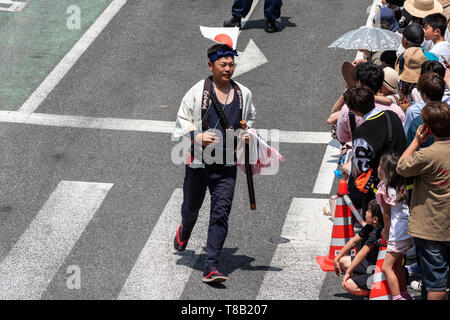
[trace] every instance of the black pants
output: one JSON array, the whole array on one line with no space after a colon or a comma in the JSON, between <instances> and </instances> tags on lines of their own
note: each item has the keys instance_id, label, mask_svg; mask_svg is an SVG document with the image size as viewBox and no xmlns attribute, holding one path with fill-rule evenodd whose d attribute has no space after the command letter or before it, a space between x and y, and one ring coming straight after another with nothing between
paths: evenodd
<instances>
[{"instance_id":1,"label":"black pants","mask_svg":"<svg viewBox=\"0 0 450 320\"><path fill-rule=\"evenodd\" d=\"M194 227L197 220L199 211L203 203L207 188L209 189L211 200L211 206L206 250L207 254L204 267L204 271L211 271L216 269L219 262L219 257L228 233L228 220L232 205L236 181L237 166L231 166L227 167L224 165L215 164L209 165L204 168L193 169L187 166L185 176L183 188L183 202L181 210L183 228L189 234Z\"/></svg>"},{"instance_id":2,"label":"black pants","mask_svg":"<svg viewBox=\"0 0 450 320\"><path fill-rule=\"evenodd\" d=\"M282 0L265 0L264 5L264 14L267 19L275 20L279 18L281 13ZM235 0L232 9L232 15L244 18L246 17L250 10L253 2L253 0Z\"/></svg>"}]
</instances>

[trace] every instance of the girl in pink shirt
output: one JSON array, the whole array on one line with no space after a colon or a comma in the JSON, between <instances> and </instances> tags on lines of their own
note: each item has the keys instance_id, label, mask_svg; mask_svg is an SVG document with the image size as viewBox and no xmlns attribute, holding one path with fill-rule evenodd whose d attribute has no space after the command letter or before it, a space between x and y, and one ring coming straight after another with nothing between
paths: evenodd
<instances>
[{"instance_id":1,"label":"girl in pink shirt","mask_svg":"<svg viewBox=\"0 0 450 320\"><path fill-rule=\"evenodd\" d=\"M402 260L406 254L409 248L413 247L413 238L408 234L409 208L407 204L407 191L405 178L399 175L396 170L399 157L390 152L382 156L378 168L378 175L381 181L378 185L376 196L377 201L380 205L383 212L384 228L382 232L382 236L388 243L386 256L382 268L382 270L385 274L393 300L403 300L410 299L407 290L406 272L402 264Z\"/></svg>"}]
</instances>

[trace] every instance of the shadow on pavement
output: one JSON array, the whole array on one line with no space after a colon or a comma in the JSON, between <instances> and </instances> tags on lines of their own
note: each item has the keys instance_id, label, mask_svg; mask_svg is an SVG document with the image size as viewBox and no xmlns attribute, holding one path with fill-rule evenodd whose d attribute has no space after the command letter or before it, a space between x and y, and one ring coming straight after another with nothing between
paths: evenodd
<instances>
[{"instance_id":1,"label":"shadow on pavement","mask_svg":"<svg viewBox=\"0 0 450 320\"><path fill-rule=\"evenodd\" d=\"M266 23L266 19L264 18L265 19L253 20L247 21L242 30L257 29L265 29ZM281 16L279 20L278 26L279 28L279 32L283 30L287 27L297 27L297 24L291 22L288 20L292 18L290 17Z\"/></svg>"},{"instance_id":2,"label":"shadow on pavement","mask_svg":"<svg viewBox=\"0 0 450 320\"><path fill-rule=\"evenodd\" d=\"M282 268L267 266L254 266L250 264L256 259L250 256L242 255L235 255L239 248L224 248L222 251L220 261L221 259L220 271L226 276L230 274L239 269L241 270L260 271L282 271ZM191 266L194 258L196 262L193 267L193 269L199 271L203 271L203 265L206 258L206 253L199 254L195 254L192 250L186 250L183 254L176 253L180 255L180 259L175 264L180 265Z\"/></svg>"}]
</instances>

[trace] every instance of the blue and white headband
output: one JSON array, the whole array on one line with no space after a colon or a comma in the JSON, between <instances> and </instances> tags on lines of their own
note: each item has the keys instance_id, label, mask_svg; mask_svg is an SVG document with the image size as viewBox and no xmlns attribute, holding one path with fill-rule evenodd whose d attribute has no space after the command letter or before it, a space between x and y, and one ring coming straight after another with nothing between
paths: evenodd
<instances>
[{"instance_id":1,"label":"blue and white headband","mask_svg":"<svg viewBox=\"0 0 450 320\"><path fill-rule=\"evenodd\" d=\"M220 58L227 56L238 56L237 50L225 51L218 50L216 53L212 54L209 56L209 60L212 62L214 62Z\"/></svg>"}]
</instances>

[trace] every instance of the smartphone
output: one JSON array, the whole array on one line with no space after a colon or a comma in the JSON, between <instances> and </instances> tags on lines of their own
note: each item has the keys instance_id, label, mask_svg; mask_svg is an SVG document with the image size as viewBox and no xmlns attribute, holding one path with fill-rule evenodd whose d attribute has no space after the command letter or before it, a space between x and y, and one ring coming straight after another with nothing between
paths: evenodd
<instances>
[{"instance_id":1,"label":"smartphone","mask_svg":"<svg viewBox=\"0 0 450 320\"><path fill-rule=\"evenodd\" d=\"M431 130L429 126L430 125L424 125L424 128L426 135L429 135L427 136L431 135Z\"/></svg>"}]
</instances>

